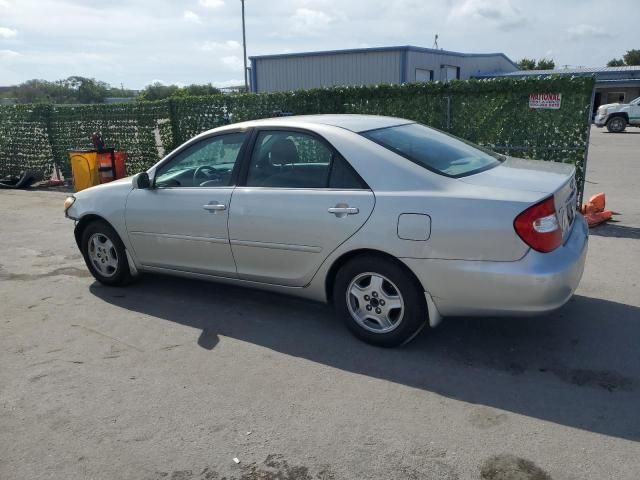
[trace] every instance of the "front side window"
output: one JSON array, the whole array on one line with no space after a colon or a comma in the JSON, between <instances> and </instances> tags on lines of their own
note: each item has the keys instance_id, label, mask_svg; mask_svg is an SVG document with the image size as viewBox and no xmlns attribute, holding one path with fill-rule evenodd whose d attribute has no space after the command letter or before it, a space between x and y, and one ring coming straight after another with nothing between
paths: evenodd
<instances>
[{"instance_id":1,"label":"front side window","mask_svg":"<svg viewBox=\"0 0 640 480\"><path fill-rule=\"evenodd\" d=\"M285 188L331 188L352 189L366 188L358 176L342 157L336 154L321 140L311 135L299 132L285 131L262 131L258 135L249 167L246 186Z\"/></svg>"},{"instance_id":2,"label":"front side window","mask_svg":"<svg viewBox=\"0 0 640 480\"><path fill-rule=\"evenodd\" d=\"M178 154L170 161L159 169L156 176L155 185L160 188L175 187L213 187L230 186L232 173L239 156L239 153L246 136L246 132L239 132L220 135L204 139L192 145Z\"/></svg>"},{"instance_id":3,"label":"front side window","mask_svg":"<svg viewBox=\"0 0 640 480\"><path fill-rule=\"evenodd\" d=\"M504 157L496 153L483 150L474 145L447 134L416 123L412 123L363 132L363 136L404 157L428 169L444 175L457 178L470 175L497 166Z\"/></svg>"}]
</instances>

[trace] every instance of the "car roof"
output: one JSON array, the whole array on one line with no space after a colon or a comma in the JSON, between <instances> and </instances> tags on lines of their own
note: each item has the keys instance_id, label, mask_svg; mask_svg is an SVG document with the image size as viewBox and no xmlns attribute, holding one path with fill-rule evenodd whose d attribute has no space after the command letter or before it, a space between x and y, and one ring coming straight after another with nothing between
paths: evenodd
<instances>
[{"instance_id":1,"label":"car roof","mask_svg":"<svg viewBox=\"0 0 640 480\"><path fill-rule=\"evenodd\" d=\"M269 126L280 126L298 128L303 128L319 124L333 126L346 129L357 133L372 130L411 123L415 122L406 119L391 117L371 115L347 114L324 114L322 115L311 115L289 116L278 117L244 122L240 124L234 124L235 127L242 126L248 127Z\"/></svg>"}]
</instances>

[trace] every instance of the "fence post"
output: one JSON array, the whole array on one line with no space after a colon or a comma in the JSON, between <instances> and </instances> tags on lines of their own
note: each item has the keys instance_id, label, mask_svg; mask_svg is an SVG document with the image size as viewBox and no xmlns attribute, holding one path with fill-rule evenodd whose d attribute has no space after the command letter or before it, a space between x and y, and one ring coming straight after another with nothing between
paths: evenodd
<instances>
[{"instance_id":1,"label":"fence post","mask_svg":"<svg viewBox=\"0 0 640 480\"><path fill-rule=\"evenodd\" d=\"M452 97L448 96L446 98L447 102L446 121L446 130L450 132L451 126L451 98Z\"/></svg>"},{"instance_id":2,"label":"fence post","mask_svg":"<svg viewBox=\"0 0 640 480\"><path fill-rule=\"evenodd\" d=\"M182 143L179 133L180 129L178 123L178 115L176 114L174 102L176 101L170 98L164 101L168 102L169 120L171 129L172 139L172 144L169 150L170 151L176 148Z\"/></svg>"},{"instance_id":3,"label":"fence post","mask_svg":"<svg viewBox=\"0 0 640 480\"><path fill-rule=\"evenodd\" d=\"M54 146L55 143L52 137L53 110L54 106L50 104L42 106L42 114L45 126L46 131L46 135L48 144L51 151L51 157L52 171L62 172L62 168L58 168L58 162L56 156L56 152Z\"/></svg>"},{"instance_id":4,"label":"fence post","mask_svg":"<svg viewBox=\"0 0 640 480\"><path fill-rule=\"evenodd\" d=\"M592 127L592 122L593 108L595 97L595 82L592 89L591 98L587 114L587 121L586 142L584 154L583 158L581 183L579 186L579 205L582 205L584 197L584 188L586 181L587 166L588 154L590 142L590 134Z\"/></svg>"}]
</instances>

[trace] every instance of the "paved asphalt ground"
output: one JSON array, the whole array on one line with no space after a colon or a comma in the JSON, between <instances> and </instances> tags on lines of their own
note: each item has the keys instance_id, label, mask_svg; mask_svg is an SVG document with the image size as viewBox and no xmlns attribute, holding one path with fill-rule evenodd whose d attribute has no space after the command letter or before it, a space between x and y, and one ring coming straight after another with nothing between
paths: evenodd
<instances>
[{"instance_id":1,"label":"paved asphalt ground","mask_svg":"<svg viewBox=\"0 0 640 480\"><path fill-rule=\"evenodd\" d=\"M616 136L594 128L588 170L588 195L603 190L619 222L592 230L588 261L582 284L568 305L549 317L523 319L452 319L403 348L389 351L368 346L351 337L326 306L252 290L150 275L127 289L104 288L91 279L75 246L71 222L62 218L63 192L0 192L0 479L229 479L260 480L397 479L638 480L640 476L640 208L640 129Z\"/></svg>"}]
</instances>

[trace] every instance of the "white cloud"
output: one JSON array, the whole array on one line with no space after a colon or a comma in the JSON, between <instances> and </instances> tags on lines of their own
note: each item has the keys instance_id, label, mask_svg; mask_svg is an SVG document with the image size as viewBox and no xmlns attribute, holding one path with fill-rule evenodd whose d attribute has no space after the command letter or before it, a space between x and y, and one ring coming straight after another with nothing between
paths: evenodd
<instances>
[{"instance_id":1,"label":"white cloud","mask_svg":"<svg viewBox=\"0 0 640 480\"><path fill-rule=\"evenodd\" d=\"M612 36L604 28L600 27L596 27L592 25L586 24L580 24L568 28L567 32L570 39L574 40L586 38L609 38Z\"/></svg>"},{"instance_id":2,"label":"white cloud","mask_svg":"<svg viewBox=\"0 0 640 480\"><path fill-rule=\"evenodd\" d=\"M6 49L4 50L0 50L0 60L10 60L21 56L21 54L15 51Z\"/></svg>"},{"instance_id":3,"label":"white cloud","mask_svg":"<svg viewBox=\"0 0 640 480\"><path fill-rule=\"evenodd\" d=\"M184 82L177 81L173 82L169 82L161 79L154 79L149 82L145 84L145 86L152 85L160 85L167 86L174 85L179 87L182 88L186 86Z\"/></svg>"},{"instance_id":4,"label":"white cloud","mask_svg":"<svg viewBox=\"0 0 640 480\"><path fill-rule=\"evenodd\" d=\"M216 82L213 84L218 87L230 87L243 86L244 84L244 79L232 79L228 80Z\"/></svg>"},{"instance_id":5,"label":"white cloud","mask_svg":"<svg viewBox=\"0 0 640 480\"><path fill-rule=\"evenodd\" d=\"M201 23L201 20L199 15L192 11L188 10L186 11L185 11L183 15L183 19L189 22L197 23Z\"/></svg>"},{"instance_id":6,"label":"white cloud","mask_svg":"<svg viewBox=\"0 0 640 480\"><path fill-rule=\"evenodd\" d=\"M5 27L0 27L0 38L7 39L15 37L17 34L17 30Z\"/></svg>"},{"instance_id":7,"label":"white cloud","mask_svg":"<svg viewBox=\"0 0 640 480\"><path fill-rule=\"evenodd\" d=\"M632 15L620 15L620 11L631 11L639 0L618 0L618 9L605 9L597 1L523 0L285 0L268 2L247 0L247 54L256 55L332 49L413 44L430 48L436 33L440 34L439 45L444 49L463 52L503 52L512 59L552 57L557 64L603 66L612 57L621 55L637 41L637 19ZM243 83L243 71L239 66L243 57L239 0L224 0L224 5L216 8L211 0L206 8L199 0L111 0L0 0L0 27L16 30L17 36L7 39L0 37L0 49L4 49L0 69L0 85L16 84L35 77L54 80L74 75L94 77L112 84L141 89L150 79L160 78L170 82L206 84ZM96 36L96 18L109 27ZM527 21L526 28L509 31L509 26ZM189 20L184 18L185 10L197 14ZM590 24L603 30L585 28L580 24ZM610 31L611 37L597 36ZM96 52L111 60L95 57Z\"/></svg>"},{"instance_id":8,"label":"white cloud","mask_svg":"<svg viewBox=\"0 0 640 480\"><path fill-rule=\"evenodd\" d=\"M300 35L317 35L327 30L330 25L334 20L332 17L321 11L305 8L298 8L293 16L289 19L291 31Z\"/></svg>"},{"instance_id":9,"label":"white cloud","mask_svg":"<svg viewBox=\"0 0 640 480\"><path fill-rule=\"evenodd\" d=\"M219 8L223 6L224 6L224 0L199 0L199 3L202 7L207 8Z\"/></svg>"},{"instance_id":10,"label":"white cloud","mask_svg":"<svg viewBox=\"0 0 640 480\"><path fill-rule=\"evenodd\" d=\"M464 0L453 6L448 17L449 21L488 21L496 25L501 28L510 29L527 24L527 18L522 14L520 10L512 5L510 0Z\"/></svg>"},{"instance_id":11,"label":"white cloud","mask_svg":"<svg viewBox=\"0 0 640 480\"><path fill-rule=\"evenodd\" d=\"M231 56L226 56L221 59L222 63L227 66L234 70L238 70L242 71L244 67L243 59L237 56L233 55Z\"/></svg>"},{"instance_id":12,"label":"white cloud","mask_svg":"<svg viewBox=\"0 0 640 480\"><path fill-rule=\"evenodd\" d=\"M203 51L216 51L223 50L227 51L234 50L241 48L241 44L234 40L228 40L225 42L216 42L208 41L201 44L199 48Z\"/></svg>"}]
</instances>

